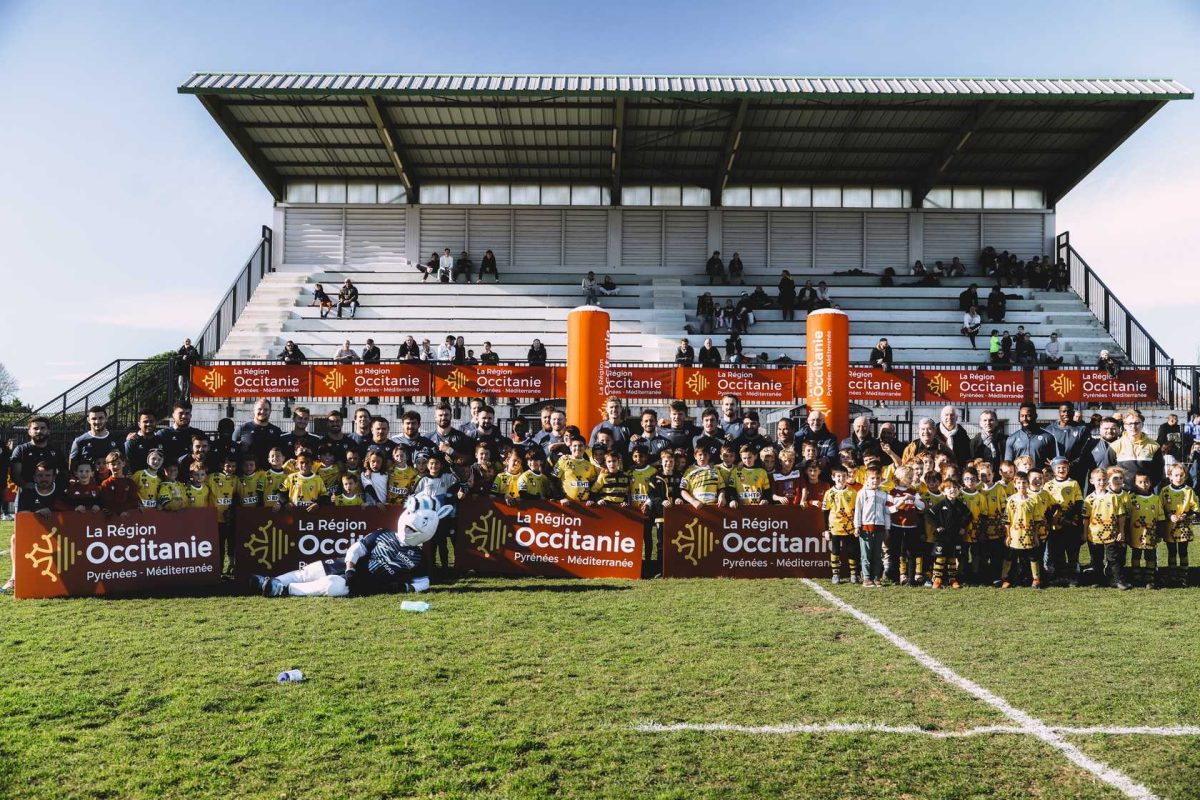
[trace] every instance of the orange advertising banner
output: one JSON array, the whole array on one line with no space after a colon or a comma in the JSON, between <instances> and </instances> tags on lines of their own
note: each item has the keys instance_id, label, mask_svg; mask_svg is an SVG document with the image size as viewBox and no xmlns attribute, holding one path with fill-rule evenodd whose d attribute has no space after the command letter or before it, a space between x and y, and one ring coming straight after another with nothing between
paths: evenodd
<instances>
[{"instance_id":1,"label":"orange advertising banner","mask_svg":"<svg viewBox=\"0 0 1200 800\"><path fill-rule=\"evenodd\" d=\"M174 512L148 511L115 518L98 512L65 512L46 515L24 512L17 514L15 536L15 596L21 599L134 593L174 588L208 586L220 582L221 560L215 509L196 508Z\"/></svg>"},{"instance_id":2,"label":"orange advertising banner","mask_svg":"<svg viewBox=\"0 0 1200 800\"><path fill-rule=\"evenodd\" d=\"M274 576L300 568L316 561L344 558L346 552L359 539L373 531L386 528L394 530L402 507L389 505L369 507L320 507L313 511L254 509L241 509L236 514L234 534L235 574L240 581L255 573Z\"/></svg>"},{"instance_id":3,"label":"orange advertising banner","mask_svg":"<svg viewBox=\"0 0 1200 800\"><path fill-rule=\"evenodd\" d=\"M195 398L249 398L272 397L306 397L311 395L310 369L306 366L293 366L278 364L244 364L236 365L192 366L191 371L191 396Z\"/></svg>"},{"instance_id":4,"label":"orange advertising banner","mask_svg":"<svg viewBox=\"0 0 1200 800\"><path fill-rule=\"evenodd\" d=\"M675 377L676 369L672 367L617 367L609 365L608 372L607 394L615 397L631 398L675 399Z\"/></svg>"},{"instance_id":5,"label":"orange advertising banner","mask_svg":"<svg viewBox=\"0 0 1200 800\"><path fill-rule=\"evenodd\" d=\"M863 368L851 367L848 371L848 394L850 399L860 403L889 402L911 402L913 398L913 371L909 369L895 369L888 371L877 368Z\"/></svg>"},{"instance_id":6,"label":"orange advertising banner","mask_svg":"<svg viewBox=\"0 0 1200 800\"><path fill-rule=\"evenodd\" d=\"M678 398L686 400L716 400L725 394L736 394L743 403L777 403L786 404L795 401L793 368L782 369L769 366L753 368L701 368L677 367L675 390Z\"/></svg>"},{"instance_id":7,"label":"orange advertising banner","mask_svg":"<svg viewBox=\"0 0 1200 800\"><path fill-rule=\"evenodd\" d=\"M950 370L922 369L916 371L916 401L924 403L1019 403L1033 398L1033 370Z\"/></svg>"},{"instance_id":8,"label":"orange advertising banner","mask_svg":"<svg viewBox=\"0 0 1200 800\"><path fill-rule=\"evenodd\" d=\"M819 509L788 505L743 506L735 509L706 506L696 509L688 504L666 508L662 542L665 577L781 578L798 577L825 578L830 577L829 546L822 535L827 523Z\"/></svg>"},{"instance_id":9,"label":"orange advertising banner","mask_svg":"<svg viewBox=\"0 0 1200 800\"><path fill-rule=\"evenodd\" d=\"M633 510L576 504L566 507L546 501L522 501L514 507L487 497L471 496L460 502L457 512L457 535L454 542L456 568L484 574L565 577L638 579L641 574L645 517Z\"/></svg>"},{"instance_id":10,"label":"orange advertising banner","mask_svg":"<svg viewBox=\"0 0 1200 800\"><path fill-rule=\"evenodd\" d=\"M406 396L421 396L431 394L430 372L427 366L407 363L382 364L312 365L312 396L319 397Z\"/></svg>"},{"instance_id":11,"label":"orange advertising banner","mask_svg":"<svg viewBox=\"0 0 1200 800\"><path fill-rule=\"evenodd\" d=\"M467 397L480 396L548 398L554 397L554 373L551 367L466 365L438 364L433 366L434 384L434 394L439 397Z\"/></svg>"},{"instance_id":12,"label":"orange advertising banner","mask_svg":"<svg viewBox=\"0 0 1200 800\"><path fill-rule=\"evenodd\" d=\"M1158 378L1156 370L1142 369L1119 370L1117 378L1102 370L1043 370L1040 374L1040 394L1042 403L1081 402L1118 403L1158 403Z\"/></svg>"}]
</instances>

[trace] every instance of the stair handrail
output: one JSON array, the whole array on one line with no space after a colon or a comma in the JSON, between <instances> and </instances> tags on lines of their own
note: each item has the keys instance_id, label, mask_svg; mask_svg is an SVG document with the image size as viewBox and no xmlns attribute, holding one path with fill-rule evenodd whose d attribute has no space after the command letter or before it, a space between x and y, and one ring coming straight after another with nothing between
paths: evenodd
<instances>
[{"instance_id":1,"label":"stair handrail","mask_svg":"<svg viewBox=\"0 0 1200 800\"><path fill-rule=\"evenodd\" d=\"M210 357L216 354L233 328L258 285L266 274L273 271L273 231L269 226L263 225L259 242L243 267L233 281L200 334L192 341L202 357Z\"/></svg>"}]
</instances>

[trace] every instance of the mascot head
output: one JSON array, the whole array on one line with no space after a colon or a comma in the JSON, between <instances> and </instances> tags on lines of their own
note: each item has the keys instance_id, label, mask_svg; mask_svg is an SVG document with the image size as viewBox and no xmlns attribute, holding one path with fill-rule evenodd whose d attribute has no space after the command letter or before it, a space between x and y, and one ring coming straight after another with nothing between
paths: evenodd
<instances>
[{"instance_id":1,"label":"mascot head","mask_svg":"<svg viewBox=\"0 0 1200 800\"><path fill-rule=\"evenodd\" d=\"M422 545L434 536L441 520L453 514L454 506L441 503L437 498L423 494L408 497L397 525L398 536L405 545L417 547Z\"/></svg>"}]
</instances>

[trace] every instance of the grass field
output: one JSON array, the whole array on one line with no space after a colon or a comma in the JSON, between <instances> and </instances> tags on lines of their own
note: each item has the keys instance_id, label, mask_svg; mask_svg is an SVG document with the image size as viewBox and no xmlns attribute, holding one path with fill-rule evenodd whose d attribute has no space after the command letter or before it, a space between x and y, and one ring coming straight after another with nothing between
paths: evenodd
<instances>
[{"instance_id":1,"label":"grass field","mask_svg":"<svg viewBox=\"0 0 1200 800\"><path fill-rule=\"evenodd\" d=\"M403 614L395 597L341 600L238 597L0 602L0 797L678 797L1117 797L1121 794L1032 736L1007 733L942 739L906 733L826 733L775 735L705 731L641 732L639 723L727 723L741 725L867 723L954 732L1012 721L935 674L799 581L687 581L607 582L471 579L431 592L432 613ZM1052 726L1200 725L1200 629L1195 620L1200 591L1022 590L869 590L843 585L833 591L961 674ZM1164 797L1200 797L1200 736L1069 735L1078 748ZM305 684L279 686L273 676L291 666L305 671Z\"/></svg>"}]
</instances>

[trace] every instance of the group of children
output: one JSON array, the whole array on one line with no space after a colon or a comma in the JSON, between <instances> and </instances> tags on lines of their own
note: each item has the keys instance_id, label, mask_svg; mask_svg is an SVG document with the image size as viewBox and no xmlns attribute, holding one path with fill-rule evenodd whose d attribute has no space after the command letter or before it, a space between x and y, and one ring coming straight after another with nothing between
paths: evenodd
<instances>
[{"instance_id":1,"label":"group of children","mask_svg":"<svg viewBox=\"0 0 1200 800\"><path fill-rule=\"evenodd\" d=\"M1184 585L1188 563L1188 546L1200 513L1196 492L1187 483L1187 470L1179 463L1169 468L1167 486L1155 487L1149 473L1137 473L1131 492L1126 490L1126 472L1120 467L1092 470L1088 495L1070 475L1070 461L1055 457L1047 472L1026 455L1000 464L996 475L988 462L977 460L961 469L943 455L893 467L870 462L857 470L840 464L831 470L833 486L824 493L834 583L847 579L874 588L885 580L901 585L959 588L965 582L1007 588L1025 580L1035 589L1056 578L1073 587L1084 577L1079 558L1083 542L1087 543L1091 563L1087 575L1096 583L1110 582L1122 590L1137 585ZM1169 563L1159 569L1156 552L1160 542L1166 542ZM1131 551L1131 565L1126 569L1126 547Z\"/></svg>"}]
</instances>

